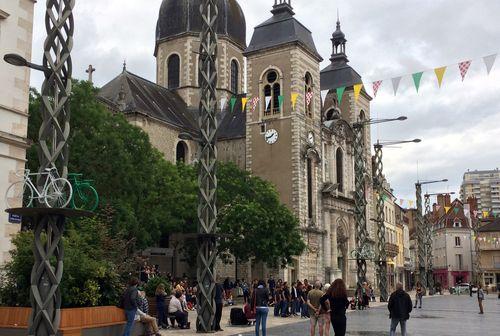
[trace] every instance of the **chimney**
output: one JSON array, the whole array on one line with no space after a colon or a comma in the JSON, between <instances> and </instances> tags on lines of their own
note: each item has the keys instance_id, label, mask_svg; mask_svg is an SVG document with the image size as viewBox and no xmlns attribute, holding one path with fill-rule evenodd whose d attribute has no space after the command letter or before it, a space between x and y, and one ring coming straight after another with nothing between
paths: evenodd
<instances>
[{"instance_id":1,"label":"chimney","mask_svg":"<svg viewBox=\"0 0 500 336\"><path fill-rule=\"evenodd\" d=\"M443 209L446 205L447 207L446 202L445 196L444 194L441 194L437 195L437 205L441 206Z\"/></svg>"},{"instance_id":2,"label":"chimney","mask_svg":"<svg viewBox=\"0 0 500 336\"><path fill-rule=\"evenodd\" d=\"M451 205L451 195L449 194L445 194L445 206L450 207Z\"/></svg>"},{"instance_id":3,"label":"chimney","mask_svg":"<svg viewBox=\"0 0 500 336\"><path fill-rule=\"evenodd\" d=\"M478 209L477 200L475 197L471 196L472 197L468 197L467 202L470 206L470 209L471 213L472 213Z\"/></svg>"}]
</instances>

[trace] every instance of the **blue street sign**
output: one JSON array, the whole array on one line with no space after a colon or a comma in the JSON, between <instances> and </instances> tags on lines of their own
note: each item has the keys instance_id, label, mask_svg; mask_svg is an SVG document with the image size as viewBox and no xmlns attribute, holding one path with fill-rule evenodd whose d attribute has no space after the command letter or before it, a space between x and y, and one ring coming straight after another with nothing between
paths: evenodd
<instances>
[{"instance_id":1,"label":"blue street sign","mask_svg":"<svg viewBox=\"0 0 500 336\"><path fill-rule=\"evenodd\" d=\"M16 224L20 224L22 221L22 216L17 214L9 214L9 223Z\"/></svg>"}]
</instances>

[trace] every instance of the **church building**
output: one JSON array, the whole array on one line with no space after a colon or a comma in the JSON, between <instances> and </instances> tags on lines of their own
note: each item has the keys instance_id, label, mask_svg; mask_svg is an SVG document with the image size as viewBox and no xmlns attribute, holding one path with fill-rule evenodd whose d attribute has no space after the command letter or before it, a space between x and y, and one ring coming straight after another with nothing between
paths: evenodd
<instances>
[{"instance_id":1,"label":"church building","mask_svg":"<svg viewBox=\"0 0 500 336\"><path fill-rule=\"evenodd\" d=\"M370 119L370 96L363 90L356 96L353 86L361 83L361 76L347 63L346 40L339 21L331 38L333 50L328 67L320 71L320 63L324 60L316 48L311 32L297 20L290 0L274 0L270 17L254 28L253 36L247 46L245 15L236 0L218 0L219 17L217 29L218 37L218 112L220 123L218 138L219 160L234 162L240 167L273 183L279 192L281 201L293 211L300 221L300 230L308 248L286 268L278 270L269 269L264 265L242 265L238 272L238 278L262 278L271 275L289 282L299 279L321 280L328 283L337 278L344 278L351 289L356 286L356 263L350 254L355 248L354 190L354 138L353 123ZM112 112L124 114L129 122L140 127L149 134L152 144L160 150L168 161L196 162L197 142L179 139L181 133L197 134L197 119L200 95L198 64L199 36L202 24L199 12L201 0L163 0L159 13L154 51L156 62L156 84L126 70L102 87L98 97ZM372 194L371 169L370 132L367 126L364 131L366 160L366 195ZM372 198L367 195L368 242L374 244L375 231ZM376 284L373 264L369 261L367 277L371 283ZM220 265L220 272L234 279L235 269ZM336 97L338 87L346 87L343 97ZM180 260L176 260L177 270L188 268ZM321 100L321 92L328 92L325 99ZM244 107L241 98L247 98L248 102ZM236 97L234 107L228 102Z\"/></svg>"}]
</instances>

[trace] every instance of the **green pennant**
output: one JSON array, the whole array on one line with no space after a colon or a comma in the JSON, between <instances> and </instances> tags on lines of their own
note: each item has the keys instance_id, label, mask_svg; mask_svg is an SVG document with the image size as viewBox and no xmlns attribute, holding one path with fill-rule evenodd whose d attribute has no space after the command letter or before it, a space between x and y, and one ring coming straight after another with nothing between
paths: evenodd
<instances>
[{"instance_id":1,"label":"green pennant","mask_svg":"<svg viewBox=\"0 0 500 336\"><path fill-rule=\"evenodd\" d=\"M284 101L284 96L280 95L278 98L279 102L279 108L281 109L282 106Z\"/></svg>"},{"instance_id":2,"label":"green pennant","mask_svg":"<svg viewBox=\"0 0 500 336\"><path fill-rule=\"evenodd\" d=\"M417 72L419 73L415 73L412 75L417 92L418 93L421 81L423 74L423 72Z\"/></svg>"},{"instance_id":3,"label":"green pennant","mask_svg":"<svg viewBox=\"0 0 500 336\"><path fill-rule=\"evenodd\" d=\"M237 99L238 98L235 97L231 98L230 103L231 109L231 113L233 112Z\"/></svg>"},{"instance_id":4,"label":"green pennant","mask_svg":"<svg viewBox=\"0 0 500 336\"><path fill-rule=\"evenodd\" d=\"M454 212L456 216L459 212L459 208L454 208Z\"/></svg>"},{"instance_id":5,"label":"green pennant","mask_svg":"<svg viewBox=\"0 0 500 336\"><path fill-rule=\"evenodd\" d=\"M388 200L388 196L387 195L383 195L382 198L385 202L386 201Z\"/></svg>"},{"instance_id":6,"label":"green pennant","mask_svg":"<svg viewBox=\"0 0 500 336\"><path fill-rule=\"evenodd\" d=\"M342 101L343 95L345 91L346 87L344 86L342 87L340 87L336 89L337 96L339 104L340 107Z\"/></svg>"}]
</instances>

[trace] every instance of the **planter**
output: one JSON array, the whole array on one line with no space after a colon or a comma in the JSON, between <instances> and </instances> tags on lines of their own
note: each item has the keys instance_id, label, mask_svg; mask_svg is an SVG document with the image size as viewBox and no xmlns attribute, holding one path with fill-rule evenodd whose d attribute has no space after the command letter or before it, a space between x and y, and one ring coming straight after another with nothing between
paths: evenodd
<instances>
[{"instance_id":1,"label":"planter","mask_svg":"<svg viewBox=\"0 0 500 336\"><path fill-rule=\"evenodd\" d=\"M92 330L92 335L104 335L109 336L121 332L126 321L124 311L114 306L107 306L105 307L73 308L61 310L61 321L58 335L65 336L84 336ZM31 308L7 307L0 307L0 335L6 334L4 330L9 330L9 335L25 335L28 324ZM139 332L134 334L139 335L142 330L142 325L138 324L135 329Z\"/></svg>"}]
</instances>

